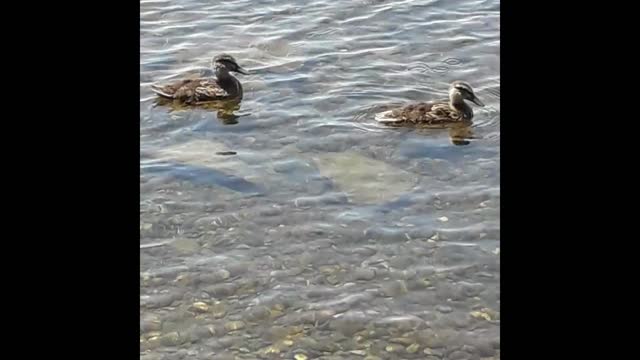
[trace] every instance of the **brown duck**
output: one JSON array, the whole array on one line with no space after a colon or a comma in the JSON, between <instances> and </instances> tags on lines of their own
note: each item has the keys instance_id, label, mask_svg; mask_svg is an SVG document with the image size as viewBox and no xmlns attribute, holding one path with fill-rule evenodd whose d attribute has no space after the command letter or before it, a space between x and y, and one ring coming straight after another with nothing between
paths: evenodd
<instances>
[{"instance_id":1,"label":"brown duck","mask_svg":"<svg viewBox=\"0 0 640 360\"><path fill-rule=\"evenodd\" d=\"M202 78L182 80L168 85L152 85L151 87L154 92L161 97L191 105L213 101L226 100L241 100L243 96L243 91L242 84L229 72L235 72L247 75L250 73L242 68L231 55L226 54L222 54L213 58L212 65L215 74L215 78Z\"/></svg>"},{"instance_id":2,"label":"brown duck","mask_svg":"<svg viewBox=\"0 0 640 360\"><path fill-rule=\"evenodd\" d=\"M449 100L419 103L407 105L402 107L389 110L376 114L375 119L379 122L387 125L398 126L443 126L449 124L471 122L473 115L473 110L464 100L468 100L479 106L484 107L482 101L475 95L473 90L468 83L461 81L454 81L449 88Z\"/></svg>"}]
</instances>

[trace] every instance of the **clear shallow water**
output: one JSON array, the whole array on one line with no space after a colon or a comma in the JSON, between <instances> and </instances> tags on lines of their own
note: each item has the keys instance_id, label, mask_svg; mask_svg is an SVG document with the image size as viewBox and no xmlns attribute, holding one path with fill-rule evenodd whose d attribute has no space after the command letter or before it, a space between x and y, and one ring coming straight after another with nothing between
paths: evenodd
<instances>
[{"instance_id":1,"label":"clear shallow water","mask_svg":"<svg viewBox=\"0 0 640 360\"><path fill-rule=\"evenodd\" d=\"M500 146L499 1L286 1L173 1L141 1L141 185L141 357L146 359L213 358L227 359L286 358L305 355L310 359L407 359L460 359L499 358L499 265ZM389 129L375 125L370 109L374 106L444 97L449 83L457 78L470 82L487 107L475 110L474 126L462 132L474 135L467 145L453 145L450 130ZM246 95L234 117L208 109L172 109L155 105L149 84L206 72L211 58L222 52L231 53L253 75L240 76ZM223 151L235 151L235 156L216 155Z\"/></svg>"}]
</instances>

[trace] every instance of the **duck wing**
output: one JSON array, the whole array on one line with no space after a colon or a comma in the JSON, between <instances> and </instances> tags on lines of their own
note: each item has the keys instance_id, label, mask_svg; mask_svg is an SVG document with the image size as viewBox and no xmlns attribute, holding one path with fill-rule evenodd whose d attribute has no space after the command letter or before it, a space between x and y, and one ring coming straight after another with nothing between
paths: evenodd
<instances>
[{"instance_id":1,"label":"duck wing","mask_svg":"<svg viewBox=\"0 0 640 360\"><path fill-rule=\"evenodd\" d=\"M171 84L163 86L152 86L152 90L157 94L161 96L183 101L190 103L208 101L229 97L229 94L226 90L222 89L215 79L207 79L202 78L198 79L190 79L184 80Z\"/></svg>"},{"instance_id":2,"label":"duck wing","mask_svg":"<svg viewBox=\"0 0 640 360\"><path fill-rule=\"evenodd\" d=\"M187 79L189 80L183 80L170 84L164 85L160 85L154 84L150 86L153 92L160 96L173 99L180 88L195 80Z\"/></svg>"},{"instance_id":3,"label":"duck wing","mask_svg":"<svg viewBox=\"0 0 640 360\"><path fill-rule=\"evenodd\" d=\"M436 125L448 122L457 121L459 116L455 110L451 108L447 102L443 101L425 102L411 104L398 108L393 109L377 114L375 118L380 123L392 125L415 125L419 124L428 125Z\"/></svg>"}]
</instances>

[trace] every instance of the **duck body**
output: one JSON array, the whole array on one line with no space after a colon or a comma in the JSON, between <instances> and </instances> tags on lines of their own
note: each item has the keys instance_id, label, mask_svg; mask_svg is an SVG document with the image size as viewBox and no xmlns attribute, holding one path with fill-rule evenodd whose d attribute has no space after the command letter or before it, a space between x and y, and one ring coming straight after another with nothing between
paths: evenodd
<instances>
[{"instance_id":1,"label":"duck body","mask_svg":"<svg viewBox=\"0 0 640 360\"><path fill-rule=\"evenodd\" d=\"M204 102L220 100L241 100L243 96L243 91L241 83L236 79L224 81L217 78L200 78L183 80L174 83L160 87L161 86L152 85L152 90L159 96L176 100L186 104L196 104Z\"/></svg>"},{"instance_id":2,"label":"duck body","mask_svg":"<svg viewBox=\"0 0 640 360\"><path fill-rule=\"evenodd\" d=\"M214 101L227 100L235 100L240 101L243 96L243 87L239 80L229 73L236 72L243 74L248 74L248 72L238 65L233 57L224 54L215 57L212 62L214 70L216 76L209 78L185 79L166 85L152 85L151 88L158 96L165 98L174 100L186 104L195 104Z\"/></svg>"},{"instance_id":3,"label":"duck body","mask_svg":"<svg viewBox=\"0 0 640 360\"><path fill-rule=\"evenodd\" d=\"M461 81L456 81L450 85L449 92L449 100L443 100L410 104L405 106L389 110L376 114L375 119L379 122L387 125L398 126L441 126L458 123L470 123L473 118L473 109L463 100L469 100L479 106L485 106L475 95L470 85Z\"/></svg>"},{"instance_id":4,"label":"duck body","mask_svg":"<svg viewBox=\"0 0 640 360\"><path fill-rule=\"evenodd\" d=\"M403 125L409 126L414 125L443 125L448 123L464 121L460 113L450 107L445 100L444 102L426 102L410 104L403 107L390 110L380 113L376 115L376 120L381 123L398 126Z\"/></svg>"}]
</instances>

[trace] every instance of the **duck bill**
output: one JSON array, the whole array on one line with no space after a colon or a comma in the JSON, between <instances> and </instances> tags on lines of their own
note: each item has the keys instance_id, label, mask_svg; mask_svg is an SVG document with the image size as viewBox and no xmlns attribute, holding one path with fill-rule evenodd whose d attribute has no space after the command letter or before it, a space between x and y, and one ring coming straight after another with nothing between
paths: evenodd
<instances>
[{"instance_id":1,"label":"duck bill","mask_svg":"<svg viewBox=\"0 0 640 360\"><path fill-rule=\"evenodd\" d=\"M245 69L238 65L236 71L237 72L244 75L250 75L250 73Z\"/></svg>"},{"instance_id":2,"label":"duck bill","mask_svg":"<svg viewBox=\"0 0 640 360\"><path fill-rule=\"evenodd\" d=\"M478 97L474 96L474 97L471 101L475 104L481 107L484 107L485 105Z\"/></svg>"}]
</instances>

